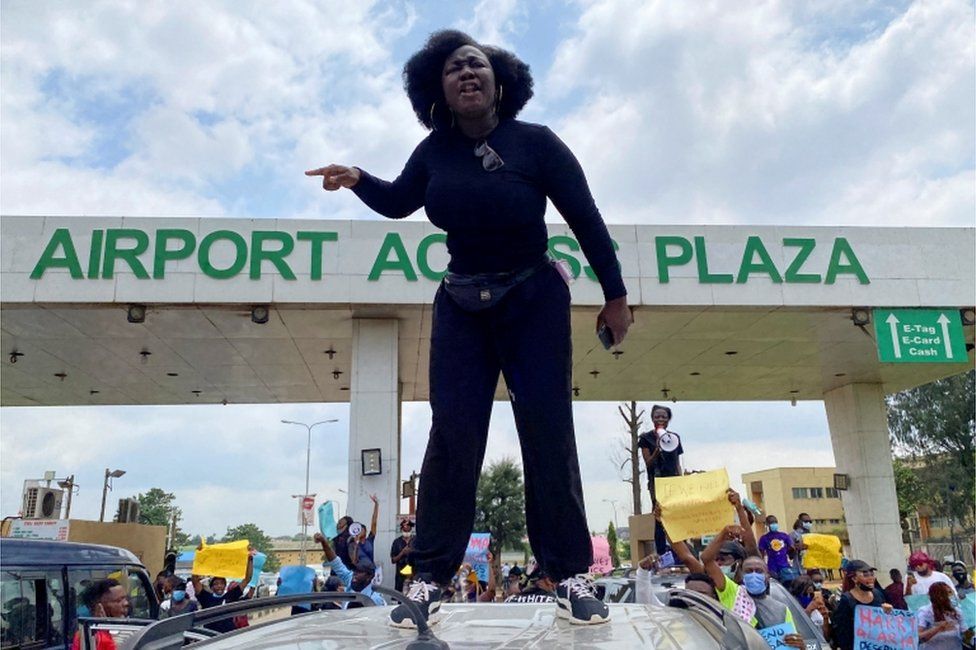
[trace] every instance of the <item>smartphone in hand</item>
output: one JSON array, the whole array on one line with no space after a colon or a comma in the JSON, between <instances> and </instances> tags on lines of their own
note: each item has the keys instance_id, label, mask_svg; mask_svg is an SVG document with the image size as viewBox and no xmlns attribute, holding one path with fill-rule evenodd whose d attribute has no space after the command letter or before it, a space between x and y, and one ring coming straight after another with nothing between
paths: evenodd
<instances>
[{"instance_id":1,"label":"smartphone in hand","mask_svg":"<svg viewBox=\"0 0 976 650\"><path fill-rule=\"evenodd\" d=\"M605 324L601 324L597 332L598 339L599 339L605 349L608 350L614 345L614 337L612 332L608 326Z\"/></svg>"}]
</instances>

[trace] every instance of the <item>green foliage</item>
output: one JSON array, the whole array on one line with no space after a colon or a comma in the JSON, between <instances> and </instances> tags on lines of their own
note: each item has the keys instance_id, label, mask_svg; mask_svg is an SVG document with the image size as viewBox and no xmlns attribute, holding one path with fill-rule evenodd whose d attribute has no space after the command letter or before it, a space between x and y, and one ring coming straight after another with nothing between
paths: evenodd
<instances>
[{"instance_id":1,"label":"green foliage","mask_svg":"<svg viewBox=\"0 0 976 650\"><path fill-rule=\"evenodd\" d=\"M920 505L925 504L928 497L927 489L915 469L910 466L904 459L894 458L892 462L898 503L899 517L903 520L915 513Z\"/></svg>"},{"instance_id":2,"label":"green foliage","mask_svg":"<svg viewBox=\"0 0 976 650\"><path fill-rule=\"evenodd\" d=\"M244 539L247 539L252 547L265 554L267 558L263 571L274 572L280 568L280 562L273 550L272 539L260 528L256 524L250 523L246 523L232 528L228 528L226 533L221 541L226 542Z\"/></svg>"},{"instance_id":3,"label":"green foliage","mask_svg":"<svg viewBox=\"0 0 976 650\"><path fill-rule=\"evenodd\" d=\"M475 530L479 532L491 532L490 548L497 561L500 557L502 549L517 549L522 547L522 539L526 536L525 503L523 481L521 468L511 459L505 458L492 464L482 473L477 491L476 504Z\"/></svg>"},{"instance_id":4,"label":"green foliage","mask_svg":"<svg viewBox=\"0 0 976 650\"><path fill-rule=\"evenodd\" d=\"M973 407L976 396L976 371L971 371L939 380L889 397L887 401L889 427L895 456L905 462L894 465L900 510L924 504L931 506L936 513L970 529L976 514L976 418Z\"/></svg>"},{"instance_id":5,"label":"green foliage","mask_svg":"<svg viewBox=\"0 0 976 650\"><path fill-rule=\"evenodd\" d=\"M182 518L182 510L175 506L175 495L154 487L144 494L138 494L135 498L139 504L139 523L149 525L160 525L170 528L174 514L176 519L175 537L171 541L171 548L179 548L189 544L191 538L180 528L179 523Z\"/></svg>"},{"instance_id":6,"label":"green foliage","mask_svg":"<svg viewBox=\"0 0 976 650\"><path fill-rule=\"evenodd\" d=\"M607 537L609 548L611 562L613 567L616 568L620 566L619 549L619 543L615 527L612 521L608 525Z\"/></svg>"}]
</instances>

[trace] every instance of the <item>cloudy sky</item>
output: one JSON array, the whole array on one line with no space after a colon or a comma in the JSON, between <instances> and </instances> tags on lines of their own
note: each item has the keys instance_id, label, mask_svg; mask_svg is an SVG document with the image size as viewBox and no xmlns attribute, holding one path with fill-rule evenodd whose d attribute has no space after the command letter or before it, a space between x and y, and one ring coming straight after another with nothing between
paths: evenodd
<instances>
[{"instance_id":1,"label":"cloudy sky","mask_svg":"<svg viewBox=\"0 0 976 650\"><path fill-rule=\"evenodd\" d=\"M579 156L605 218L609 223L892 225L974 225L974 5L963 0L901 1L738 2L496 0L359 2L89 2L5 0L1 12L0 214L6 215L107 215L375 219L349 192L325 196L301 171L333 161L357 165L392 178L423 134L401 89L401 65L434 29L459 26L481 41L510 47L532 66L537 92L521 117L551 126ZM345 502L348 408L342 404L220 407L0 409L0 509L5 516L18 511L21 481L50 469L75 473L80 487L72 515L97 518L104 467L127 469L113 496L126 496L157 486L177 494L191 532L221 533L229 526L252 520L274 535L293 532L295 515L289 496L301 490L305 436L278 421L341 418L333 428L319 428L313 447L313 490ZM777 465L832 465L823 405L679 403L673 428L684 435L687 466L704 469L727 466L735 482L742 472ZM621 521L628 510L628 487L620 481L607 449L623 432L613 403L578 405L578 428L600 436L579 436L591 528L602 529L613 516L613 498ZM419 467L430 416L426 404L404 406L404 474ZM510 410L497 403L487 458L518 455Z\"/></svg>"}]
</instances>

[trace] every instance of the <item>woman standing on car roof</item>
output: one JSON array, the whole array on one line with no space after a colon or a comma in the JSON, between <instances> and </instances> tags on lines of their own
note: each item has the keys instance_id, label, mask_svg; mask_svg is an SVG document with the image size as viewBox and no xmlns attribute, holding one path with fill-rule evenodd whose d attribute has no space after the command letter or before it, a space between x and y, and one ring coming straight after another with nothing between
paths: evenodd
<instances>
[{"instance_id":1,"label":"woman standing on car roof","mask_svg":"<svg viewBox=\"0 0 976 650\"><path fill-rule=\"evenodd\" d=\"M388 218L403 218L424 206L430 221L447 232L448 273L434 297L430 360L431 433L421 472L416 541L412 555L416 575L408 594L427 619L439 609L442 592L462 561L474 520L476 490L485 451L490 414L500 372L508 387L521 444L525 480L528 535L535 555L546 572L557 581L557 614L575 623L603 623L610 617L606 605L596 599L586 575L592 559L572 417L572 353L568 281L547 258L546 201L550 199L573 230L602 287L605 303L595 323L615 343L622 343L632 321L621 273L610 236L589 190L583 171L570 150L547 127L514 119L533 94L529 67L510 52L480 44L463 32L448 30L434 33L404 67L404 85L418 120L431 132L415 149L399 177L391 183L377 178L359 168L333 164L305 173L323 177L324 190L350 189L371 208ZM393 626L416 627L411 611L402 605L391 612Z\"/></svg>"}]
</instances>

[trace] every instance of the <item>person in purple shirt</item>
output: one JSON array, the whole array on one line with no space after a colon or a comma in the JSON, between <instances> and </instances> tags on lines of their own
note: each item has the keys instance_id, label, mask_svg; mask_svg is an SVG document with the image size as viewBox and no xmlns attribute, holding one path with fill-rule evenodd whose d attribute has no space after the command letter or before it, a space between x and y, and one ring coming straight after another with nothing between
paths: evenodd
<instances>
[{"instance_id":1,"label":"person in purple shirt","mask_svg":"<svg viewBox=\"0 0 976 650\"><path fill-rule=\"evenodd\" d=\"M777 577L782 583L787 584L796 577L795 572L790 563L790 552L793 546L792 540L789 534L780 531L777 518L770 514L766 519L767 532L760 538L758 543L759 549L765 558L770 575Z\"/></svg>"}]
</instances>

